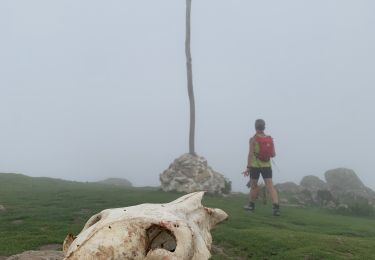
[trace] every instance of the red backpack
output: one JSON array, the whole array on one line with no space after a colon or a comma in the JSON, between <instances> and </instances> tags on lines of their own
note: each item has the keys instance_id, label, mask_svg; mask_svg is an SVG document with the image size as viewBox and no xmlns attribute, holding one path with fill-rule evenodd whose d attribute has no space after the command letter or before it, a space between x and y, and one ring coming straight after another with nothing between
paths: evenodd
<instances>
[{"instance_id":1,"label":"red backpack","mask_svg":"<svg viewBox=\"0 0 375 260\"><path fill-rule=\"evenodd\" d=\"M273 157L275 156L275 152L273 140L271 136L255 136L255 142L258 143L259 147L259 151L256 155L257 158L262 161L267 162Z\"/></svg>"}]
</instances>

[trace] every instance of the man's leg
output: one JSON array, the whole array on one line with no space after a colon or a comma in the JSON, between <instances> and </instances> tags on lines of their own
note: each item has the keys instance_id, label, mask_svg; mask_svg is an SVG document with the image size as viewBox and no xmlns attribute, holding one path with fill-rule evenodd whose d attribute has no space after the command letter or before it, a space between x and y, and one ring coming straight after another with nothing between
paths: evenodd
<instances>
[{"instance_id":1,"label":"man's leg","mask_svg":"<svg viewBox=\"0 0 375 260\"><path fill-rule=\"evenodd\" d=\"M250 188L249 197L249 201L248 205L244 206L244 209L251 211L254 211L255 209L255 203L257 196L258 191L258 187L257 182L258 184L258 179L252 179L251 177L250 182Z\"/></svg>"},{"instance_id":2,"label":"man's leg","mask_svg":"<svg viewBox=\"0 0 375 260\"><path fill-rule=\"evenodd\" d=\"M273 215L278 216L280 215L280 211L279 204L278 195L276 190L273 185L272 178L267 178L265 179L264 179L266 186L271 196L271 197L273 204Z\"/></svg>"},{"instance_id":3,"label":"man's leg","mask_svg":"<svg viewBox=\"0 0 375 260\"><path fill-rule=\"evenodd\" d=\"M258 184L258 180L260 179L250 179L250 186L249 201L255 203L255 201L256 201L259 189Z\"/></svg>"},{"instance_id":4,"label":"man's leg","mask_svg":"<svg viewBox=\"0 0 375 260\"><path fill-rule=\"evenodd\" d=\"M266 187L268 191L271 196L271 197L273 204L279 204L278 195L276 189L274 188L272 178L268 178L264 179Z\"/></svg>"},{"instance_id":5,"label":"man's leg","mask_svg":"<svg viewBox=\"0 0 375 260\"><path fill-rule=\"evenodd\" d=\"M255 168L251 168L250 171L250 185L249 200L249 204L244 207L247 210L253 211L255 208L255 202L257 197L258 191L258 182L260 174L260 173L259 169Z\"/></svg>"}]
</instances>

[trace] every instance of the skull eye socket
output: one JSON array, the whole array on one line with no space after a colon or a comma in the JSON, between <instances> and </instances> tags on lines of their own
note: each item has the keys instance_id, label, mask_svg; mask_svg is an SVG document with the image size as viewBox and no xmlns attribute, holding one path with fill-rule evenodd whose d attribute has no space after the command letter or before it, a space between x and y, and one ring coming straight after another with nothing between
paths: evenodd
<instances>
[{"instance_id":1,"label":"skull eye socket","mask_svg":"<svg viewBox=\"0 0 375 260\"><path fill-rule=\"evenodd\" d=\"M173 232L166 228L155 224L146 230L148 241L146 248L146 255L149 251L157 249L162 249L166 250L170 252L174 252L176 250L177 244L176 239L173 233Z\"/></svg>"}]
</instances>

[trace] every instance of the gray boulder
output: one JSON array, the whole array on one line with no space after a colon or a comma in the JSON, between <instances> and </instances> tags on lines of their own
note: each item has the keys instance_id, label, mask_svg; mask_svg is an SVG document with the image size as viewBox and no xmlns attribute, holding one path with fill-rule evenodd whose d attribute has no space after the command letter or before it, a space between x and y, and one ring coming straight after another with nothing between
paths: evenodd
<instances>
[{"instance_id":1,"label":"gray boulder","mask_svg":"<svg viewBox=\"0 0 375 260\"><path fill-rule=\"evenodd\" d=\"M275 187L279 192L295 193L297 193L301 192L301 187L293 182L286 182L284 183L276 184Z\"/></svg>"},{"instance_id":2,"label":"gray boulder","mask_svg":"<svg viewBox=\"0 0 375 260\"><path fill-rule=\"evenodd\" d=\"M301 181L300 185L309 201L311 201L313 204L318 205L323 207L327 207L328 205L331 209L332 205L336 204L335 200L332 194L329 190L329 186L322 180L316 176L310 175L304 177Z\"/></svg>"},{"instance_id":3,"label":"gray boulder","mask_svg":"<svg viewBox=\"0 0 375 260\"><path fill-rule=\"evenodd\" d=\"M191 155L192 154L184 154L178 158L160 175L161 187L164 191L175 191L188 193L198 191L206 191L210 193L223 194L228 188L229 181L221 174L215 171L208 165L207 161L204 157Z\"/></svg>"},{"instance_id":4,"label":"gray boulder","mask_svg":"<svg viewBox=\"0 0 375 260\"><path fill-rule=\"evenodd\" d=\"M336 169L330 170L325 173L325 178L330 190L336 197L344 195L348 196L365 198L372 202L375 201L375 192L369 188L365 186L353 170L344 168L340 168Z\"/></svg>"},{"instance_id":5,"label":"gray boulder","mask_svg":"<svg viewBox=\"0 0 375 260\"><path fill-rule=\"evenodd\" d=\"M358 207L361 207L369 212L375 207L375 192L369 188L365 186L353 170L342 168L326 171L325 176L326 182L315 176L306 176L301 180L300 185L290 182L274 185L280 193L281 198L291 203L294 203L298 205L313 205L331 209L338 209L348 211L356 211Z\"/></svg>"},{"instance_id":6,"label":"gray boulder","mask_svg":"<svg viewBox=\"0 0 375 260\"><path fill-rule=\"evenodd\" d=\"M326 190L328 189L328 185L322 180L319 177L311 175L310 175L303 177L303 178L300 183L300 185L301 187L310 191L315 191L315 192L319 190Z\"/></svg>"},{"instance_id":7,"label":"gray boulder","mask_svg":"<svg viewBox=\"0 0 375 260\"><path fill-rule=\"evenodd\" d=\"M335 198L337 198L338 202L342 204L347 205L350 211L356 212L360 211L369 213L373 211L375 206L375 192L369 188L365 186L353 170L342 168L332 170L325 172L325 177L329 186L329 188Z\"/></svg>"},{"instance_id":8,"label":"gray boulder","mask_svg":"<svg viewBox=\"0 0 375 260\"><path fill-rule=\"evenodd\" d=\"M338 168L336 169L330 170L325 173L325 178L330 189L331 189L338 192L342 192L350 190L353 191L361 191L365 190L365 186L355 173L353 170L349 169L342 168Z\"/></svg>"},{"instance_id":9,"label":"gray boulder","mask_svg":"<svg viewBox=\"0 0 375 260\"><path fill-rule=\"evenodd\" d=\"M333 208L337 206L338 204L338 199L336 199L328 189L325 189L321 190L317 190L317 192L312 192L312 197L314 201L314 203L319 205L323 207L329 208Z\"/></svg>"},{"instance_id":10,"label":"gray boulder","mask_svg":"<svg viewBox=\"0 0 375 260\"><path fill-rule=\"evenodd\" d=\"M279 195L281 196L280 201L283 200L285 205L286 204L293 204L302 206L314 204L311 197L311 193L307 190L298 185L293 182L284 182L286 183L276 184L275 187L281 194ZM282 197L285 196L287 197Z\"/></svg>"}]
</instances>

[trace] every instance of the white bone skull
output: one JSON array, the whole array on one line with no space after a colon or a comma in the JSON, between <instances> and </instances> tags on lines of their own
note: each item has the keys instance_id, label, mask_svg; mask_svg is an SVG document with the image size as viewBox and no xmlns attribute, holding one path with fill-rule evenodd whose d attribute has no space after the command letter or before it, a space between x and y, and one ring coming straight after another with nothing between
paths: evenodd
<instances>
[{"instance_id":1,"label":"white bone skull","mask_svg":"<svg viewBox=\"0 0 375 260\"><path fill-rule=\"evenodd\" d=\"M202 260L207 259L211 256L210 251L212 240L210 230L217 224L227 219L228 215L220 209L214 209L203 207L201 203L204 192L196 192L184 196L172 202L165 204L144 204L130 207L105 210L91 217L88 221L79 235L75 238L70 234L64 241L65 260L111 259L115 260L124 259L143 259L150 260L154 259L173 260Z\"/></svg>"}]
</instances>

